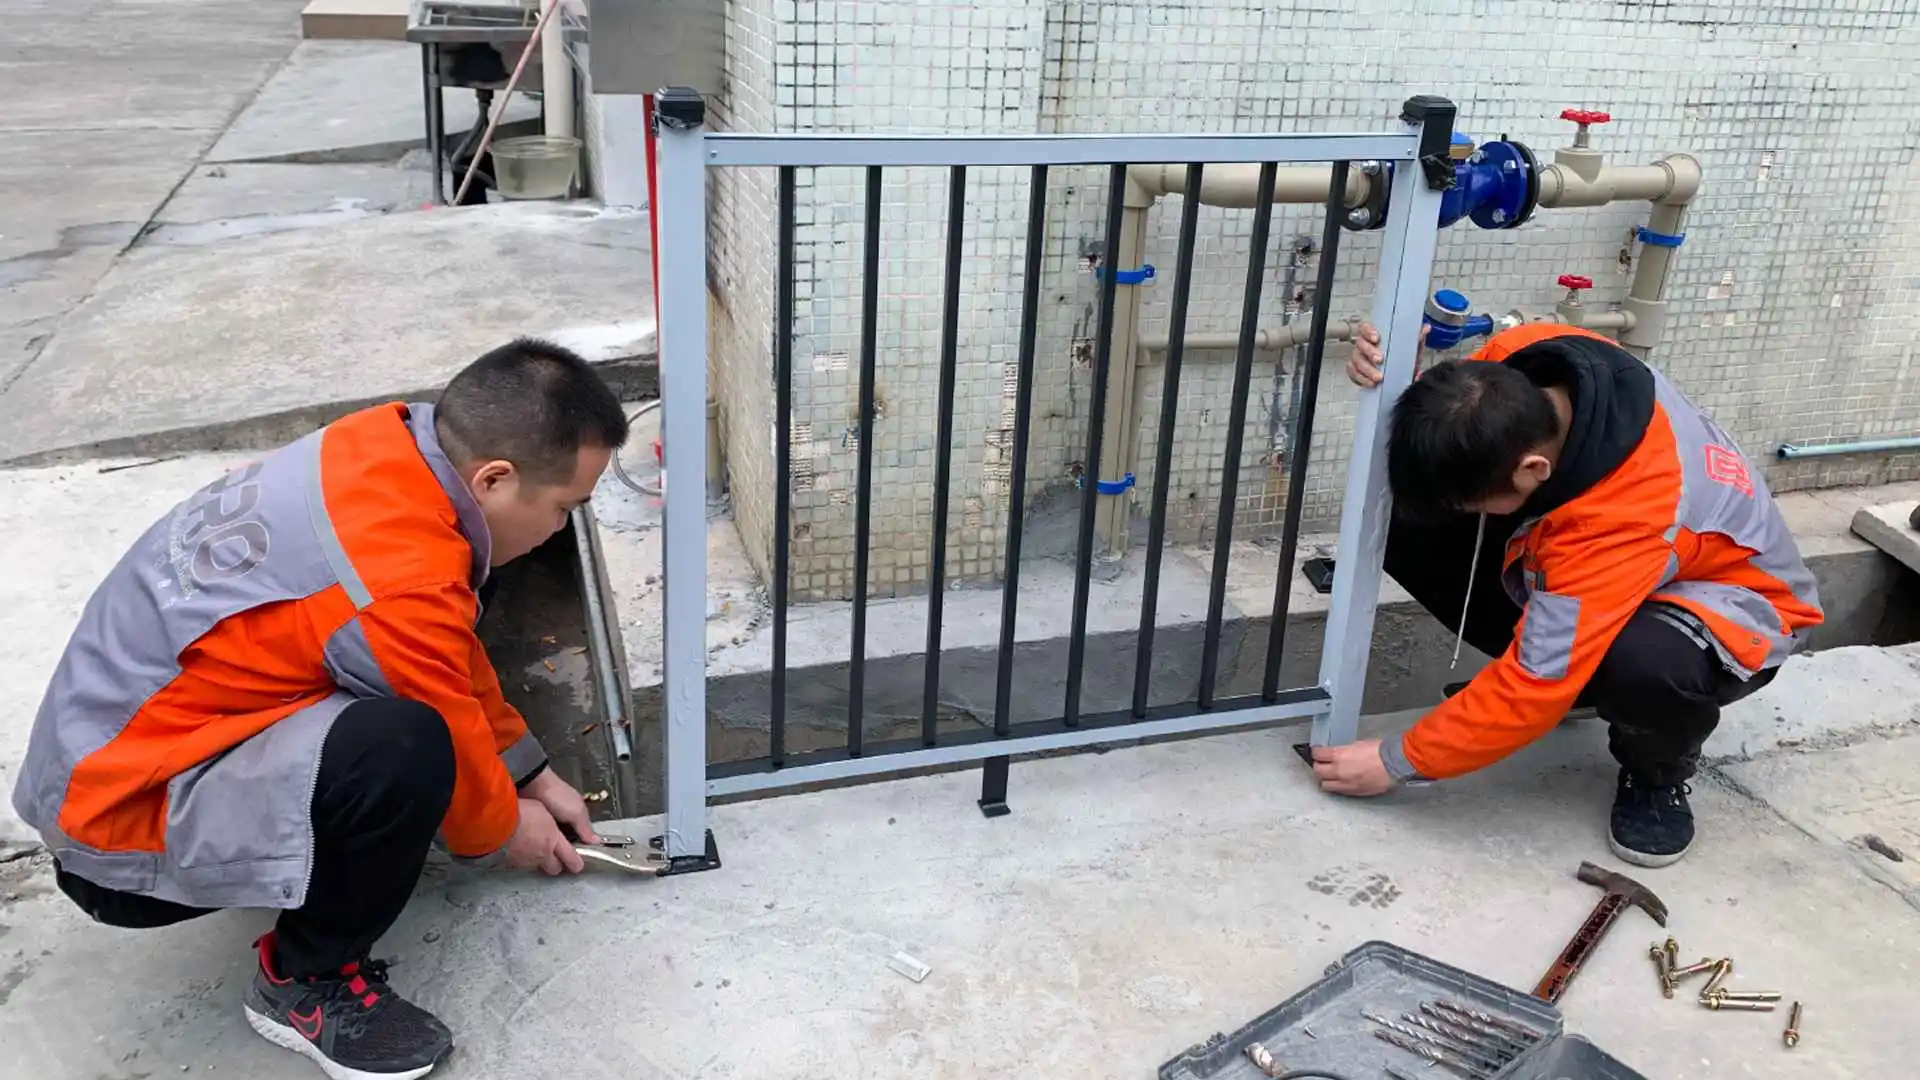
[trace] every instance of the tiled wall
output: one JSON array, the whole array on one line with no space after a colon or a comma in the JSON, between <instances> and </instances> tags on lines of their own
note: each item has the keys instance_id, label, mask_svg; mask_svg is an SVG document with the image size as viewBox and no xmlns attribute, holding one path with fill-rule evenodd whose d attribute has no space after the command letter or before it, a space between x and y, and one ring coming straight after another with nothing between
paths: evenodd
<instances>
[{"instance_id":1,"label":"tiled wall","mask_svg":"<svg viewBox=\"0 0 1920 1080\"><path fill-rule=\"evenodd\" d=\"M1671 280L1669 337L1652 359L1762 459L1779 443L1920 434L1920 378L1913 365L1920 320L1920 127L1909 108L1920 63L1919 4L1881 0L1548 3L1544 0L1474 0L1305 6L1234 0L1144 2L732 0L722 126L731 130L943 133L1387 130L1408 94L1443 93L1460 104L1462 130L1482 138L1507 133L1548 157L1572 132L1556 115L1568 105L1612 110L1594 142L1615 161L1640 164L1677 150L1699 156L1707 175ZM801 174L796 334L794 584L799 597L850 593L863 178L825 169ZM930 523L946 181L937 170L889 171L883 192L872 584L881 593L923 585ZM975 170L968 175L949 573L978 578L998 573L1028 191L1025 171ZM713 217L717 392L726 404L734 496L748 544L763 562L771 540L772 177L716 178ZM1100 170L1055 170L1050 184L1030 477L1032 490L1065 489L1084 454L1096 291L1086 258L1101 241L1105 177ZM1563 271L1595 278L1595 305L1624 295L1636 250L1627 241L1643 203L1545 212L1523 230L1490 234L1462 224L1442 235L1434 283L1466 292L1481 309L1550 308ZM1176 537L1211 538L1233 357L1223 352L1188 354L1169 480ZM1284 474L1274 469L1269 415L1288 413L1292 355L1261 354L1255 363L1238 518L1241 531L1269 529L1285 503ZM1238 321L1251 212L1203 207L1190 330L1233 331ZM1323 382L1307 499L1310 527L1336 517L1352 406L1336 347ZM1920 476L1920 454L1768 464L1777 489ZM1276 210L1260 321L1277 326L1289 314L1282 284L1296 236L1318 237L1317 209ZM1336 280L1335 317L1365 313L1376 268L1378 236L1346 233ZM1140 506L1151 489L1162 370L1156 358L1141 373L1135 461ZM1169 198L1151 213L1146 261L1172 266L1180 201ZM1163 329L1170 280L1142 289L1143 326ZM1296 267L1302 285L1315 277L1311 256Z\"/></svg>"}]
</instances>

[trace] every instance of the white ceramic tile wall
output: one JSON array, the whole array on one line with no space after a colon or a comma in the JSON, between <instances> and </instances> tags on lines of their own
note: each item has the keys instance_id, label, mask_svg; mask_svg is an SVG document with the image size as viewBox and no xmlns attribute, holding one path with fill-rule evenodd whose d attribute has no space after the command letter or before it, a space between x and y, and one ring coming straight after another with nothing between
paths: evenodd
<instances>
[{"instance_id":1,"label":"white ceramic tile wall","mask_svg":"<svg viewBox=\"0 0 1920 1080\"><path fill-rule=\"evenodd\" d=\"M1920 130L1909 108L1920 64L1920 7L1907 0L1601 0L1574 8L1538 0L1434 0L1421 4L1277 5L1246 0L1147 2L729 0L728 84L716 112L733 131L1056 132L1386 129L1409 93L1444 93L1461 106L1461 129L1482 138L1508 133L1548 157L1572 132L1556 115L1568 105L1612 110L1595 143L1617 161L1643 163L1675 150L1698 155L1708 174L1672 278L1670 335L1653 359L1760 458L1779 443L1920 434L1920 308ZM860 176L802 173L796 356L795 594L844 597L850 590L862 204ZM923 585L929 532L946 178L934 171L888 174L883 210L873 584L881 593ZM953 573L992 577L1003 546L1006 458L1027 201L1025 176L990 170L969 175L951 543ZM716 179L713 216L717 391L726 404L735 498L749 546L763 563L771 538L772 177ZM1084 454L1095 289L1082 257L1099 244L1105 184L1100 170L1056 170L1051 183L1030 479L1034 491L1062 485ZM1595 304L1623 296L1635 252L1626 239L1646 208L1630 205L1544 212L1525 229L1496 234L1458 225L1442 237L1434 283L1463 290L1486 310L1551 306L1563 271L1593 276ZM1208 539L1218 493L1231 355L1190 354L1170 475L1175 535ZM1203 208L1190 328L1231 331L1237 325L1250 212ZM1285 501L1284 478L1267 466L1276 356L1256 363L1238 519L1246 532L1270 528ZM1353 400L1332 356L1324 383L1307 500L1310 527L1336 514ZM1768 465L1779 489L1920 476L1920 454ZM1261 324L1283 320L1282 274L1295 236L1318 236L1317 211L1282 207L1275 214ZM1336 316L1364 313L1375 270L1377 237L1346 233L1336 282ZM1161 368L1143 371L1136 465L1141 506L1150 487ZM1168 199L1152 213L1147 261L1172 265L1179 201ZM1164 326L1166 279L1143 294L1146 327Z\"/></svg>"}]
</instances>

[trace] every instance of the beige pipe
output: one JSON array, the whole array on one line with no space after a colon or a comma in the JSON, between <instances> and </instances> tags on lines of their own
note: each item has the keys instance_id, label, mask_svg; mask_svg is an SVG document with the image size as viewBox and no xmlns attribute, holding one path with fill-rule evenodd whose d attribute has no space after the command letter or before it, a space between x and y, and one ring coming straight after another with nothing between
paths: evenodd
<instances>
[{"instance_id":1,"label":"beige pipe","mask_svg":"<svg viewBox=\"0 0 1920 1080\"><path fill-rule=\"evenodd\" d=\"M1210 165L1204 170L1199 201L1208 206L1245 209L1255 206L1260 165ZM1316 204L1325 202L1331 180L1331 166L1281 166L1276 169L1275 204ZM1170 194L1185 194L1186 165L1131 165L1127 171L1131 185L1150 199ZM1356 168L1348 173L1344 204L1348 209L1362 205L1370 192L1371 179Z\"/></svg>"},{"instance_id":2,"label":"beige pipe","mask_svg":"<svg viewBox=\"0 0 1920 1080\"><path fill-rule=\"evenodd\" d=\"M1538 205L1543 208L1590 207L1616 202L1645 200L1668 206L1684 206L1696 195L1703 177L1698 160L1686 154L1671 155L1650 166L1594 166L1593 161L1598 155L1560 151L1554 164L1540 168Z\"/></svg>"},{"instance_id":3,"label":"beige pipe","mask_svg":"<svg viewBox=\"0 0 1920 1080\"><path fill-rule=\"evenodd\" d=\"M1642 243L1633 279L1621 307L1635 317L1636 323L1620 336L1621 344L1643 361L1662 338L1667 315L1665 294L1676 249ZM1671 235L1681 235L1684 231L1688 209L1686 205L1655 204L1647 226L1651 231Z\"/></svg>"},{"instance_id":4,"label":"beige pipe","mask_svg":"<svg viewBox=\"0 0 1920 1080\"><path fill-rule=\"evenodd\" d=\"M1104 409L1102 452L1094 476L1083 480L1090 490L1094 480L1118 480L1130 470L1138 437L1135 380L1141 286L1119 285L1116 290L1111 360ZM1130 542L1130 492L1112 496L1097 495L1096 531L1105 559L1123 558ZM1130 190L1122 218L1118 249L1102 270L1138 268L1144 262L1147 209L1151 201L1135 199Z\"/></svg>"},{"instance_id":5,"label":"beige pipe","mask_svg":"<svg viewBox=\"0 0 1920 1080\"><path fill-rule=\"evenodd\" d=\"M1267 352L1282 351L1307 342L1311 336L1310 318L1303 317L1299 321L1280 327L1255 330L1254 346L1257 351ZM1237 332L1189 332L1184 338L1186 350L1221 350L1238 348L1239 336ZM1139 339L1143 354L1163 353L1168 345L1168 335L1164 329ZM1349 341L1353 338L1355 322L1329 323L1326 337L1327 341ZM1144 354L1140 361L1146 362Z\"/></svg>"}]
</instances>

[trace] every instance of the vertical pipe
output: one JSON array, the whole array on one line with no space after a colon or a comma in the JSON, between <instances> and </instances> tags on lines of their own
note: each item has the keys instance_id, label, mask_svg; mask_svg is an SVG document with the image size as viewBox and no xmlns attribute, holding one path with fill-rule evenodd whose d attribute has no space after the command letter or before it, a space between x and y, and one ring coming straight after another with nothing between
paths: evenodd
<instances>
[{"instance_id":1,"label":"vertical pipe","mask_svg":"<svg viewBox=\"0 0 1920 1080\"><path fill-rule=\"evenodd\" d=\"M575 116L572 68L565 46L563 17L554 17L547 20L541 32L539 43L542 72L542 100L545 134L552 136L573 137L575 133ZM557 0L558 6L566 6L565 0Z\"/></svg>"},{"instance_id":2,"label":"vertical pipe","mask_svg":"<svg viewBox=\"0 0 1920 1080\"><path fill-rule=\"evenodd\" d=\"M1229 410L1226 447L1217 520L1207 616L1205 625L1197 703L1201 710L1211 709L1214 699L1239 474L1244 451L1245 424L1260 311L1260 303L1270 229L1277 164L1269 162L1261 166L1243 297L1242 319Z\"/></svg>"},{"instance_id":3,"label":"vertical pipe","mask_svg":"<svg viewBox=\"0 0 1920 1080\"><path fill-rule=\"evenodd\" d=\"M1290 474L1261 697L1270 702L1277 699L1295 562L1308 477L1310 448L1326 342L1339 242L1342 231L1343 201L1349 162L1334 163L1327 201L1308 342L1305 347L1305 363L1296 369L1293 381L1298 405L1294 430L1289 438Z\"/></svg>"},{"instance_id":4,"label":"vertical pipe","mask_svg":"<svg viewBox=\"0 0 1920 1080\"><path fill-rule=\"evenodd\" d=\"M1071 623L1063 720L1067 727L1079 726L1092 562L1095 557L1094 546L1105 407L1112 358L1118 266L1114 260L1119 250L1127 174L1124 163L1110 166L1105 242L1100 273L1100 300L1089 412L1087 447L1083 462L1080 519L1076 552L1075 587ZM1124 358L1131 365L1133 356Z\"/></svg>"},{"instance_id":5,"label":"vertical pipe","mask_svg":"<svg viewBox=\"0 0 1920 1080\"><path fill-rule=\"evenodd\" d=\"M1183 360L1199 202L1195 195L1183 198L1168 337L1153 479L1153 491L1143 587L1141 619L1137 639L1132 711L1135 717L1145 717L1149 695L1158 592L1165 531L1180 374ZM1197 163L1188 165L1185 192L1200 192L1205 166Z\"/></svg>"},{"instance_id":6,"label":"vertical pipe","mask_svg":"<svg viewBox=\"0 0 1920 1080\"><path fill-rule=\"evenodd\" d=\"M1381 332L1384 359L1382 383L1360 393L1344 495L1332 596L1322 652L1319 683L1330 696L1329 711L1315 718L1311 740L1314 745L1344 744L1355 739L1369 660L1391 505L1386 479L1385 447L1392 408L1402 392L1411 384L1437 236L1440 193L1427 188L1419 168L1401 167L1394 172L1371 322Z\"/></svg>"},{"instance_id":7,"label":"vertical pipe","mask_svg":"<svg viewBox=\"0 0 1920 1080\"><path fill-rule=\"evenodd\" d=\"M873 427L877 357L877 336L882 167L868 166L865 173L866 192L858 410L855 544L847 749L850 756L861 756L863 743L865 658L872 491Z\"/></svg>"},{"instance_id":8,"label":"vertical pipe","mask_svg":"<svg viewBox=\"0 0 1920 1080\"><path fill-rule=\"evenodd\" d=\"M701 127L662 126L659 133L661 193L670 211L662 215L660 247L663 263L677 270L661 282L662 310L659 339L661 360L663 448L676 483L664 509L665 741L666 816L663 847L668 858L702 857L706 849L706 535L705 502L707 363L706 213L705 152Z\"/></svg>"},{"instance_id":9,"label":"vertical pipe","mask_svg":"<svg viewBox=\"0 0 1920 1080\"><path fill-rule=\"evenodd\" d=\"M792 350L795 312L795 167L783 166L778 169L778 217L775 349L776 479L772 571L772 655L769 759L775 769L784 764L786 746L788 617L790 582L790 542L792 527Z\"/></svg>"},{"instance_id":10,"label":"vertical pipe","mask_svg":"<svg viewBox=\"0 0 1920 1080\"><path fill-rule=\"evenodd\" d=\"M922 713L922 741L927 747L937 744L937 710L940 680L940 655L945 585L945 566L949 509L960 285L966 188L966 166L953 166L950 171L944 297L939 365L937 440L935 451L934 512L931 543L928 622L925 656L925 682Z\"/></svg>"},{"instance_id":11,"label":"vertical pipe","mask_svg":"<svg viewBox=\"0 0 1920 1080\"><path fill-rule=\"evenodd\" d=\"M1031 172L1023 288L1016 376L1016 390L1005 561L996 680L994 733L1003 737L1010 733L1011 720L1012 672L1015 647L1029 439L1039 303L1045 245L1045 212L1048 166L1038 164Z\"/></svg>"},{"instance_id":12,"label":"vertical pipe","mask_svg":"<svg viewBox=\"0 0 1920 1080\"><path fill-rule=\"evenodd\" d=\"M1138 323L1143 288L1127 286L1117 295L1112 334L1114 356L1118 358L1111 370L1103 424L1104 436L1098 474L1101 479L1119 479L1133 469L1138 431L1136 376L1139 372ZM1131 540L1131 491L1096 496L1096 529L1101 559L1119 559L1125 557ZM1110 247L1102 260L1116 270L1133 271L1144 264L1149 200L1130 200L1124 204L1117 249ZM1130 184L1127 191L1132 197L1134 190Z\"/></svg>"},{"instance_id":13,"label":"vertical pipe","mask_svg":"<svg viewBox=\"0 0 1920 1080\"><path fill-rule=\"evenodd\" d=\"M1634 316L1635 325L1619 334L1622 346L1644 361L1663 336L1666 317L1665 295L1676 248L1643 242L1623 309ZM1689 207L1655 202L1652 206L1648 227L1648 231L1677 237L1683 233Z\"/></svg>"}]
</instances>

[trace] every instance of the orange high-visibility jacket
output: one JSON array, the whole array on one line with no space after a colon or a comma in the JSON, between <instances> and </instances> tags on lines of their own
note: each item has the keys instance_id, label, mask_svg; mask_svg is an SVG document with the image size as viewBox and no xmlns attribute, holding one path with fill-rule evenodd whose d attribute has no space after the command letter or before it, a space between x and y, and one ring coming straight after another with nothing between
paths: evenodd
<instances>
[{"instance_id":1,"label":"orange high-visibility jacket","mask_svg":"<svg viewBox=\"0 0 1920 1080\"><path fill-rule=\"evenodd\" d=\"M322 744L335 715L359 697L400 697L432 706L450 728L457 762L455 791L441 834L455 855L478 856L502 848L517 823L516 781L538 772L546 756L507 701L475 632L478 588L488 572L490 543L484 517L436 439L431 406L393 404L357 412L203 488L146 531L91 597L39 709L13 803L67 870L102 885L200 907L296 907L303 903L312 859L311 802Z\"/></svg>"},{"instance_id":2,"label":"orange high-visibility jacket","mask_svg":"<svg viewBox=\"0 0 1920 1080\"><path fill-rule=\"evenodd\" d=\"M1556 363L1579 401L1583 386L1595 401L1579 416L1555 475L1565 486L1536 517L1530 514L1511 538L1488 537L1506 544L1503 584L1524 611L1512 645L1455 696L1421 719L1386 755L1391 771L1400 759L1420 776L1437 779L1460 775L1498 760L1554 727L1572 704L1627 621L1645 604L1656 603L1701 629L1726 669L1742 677L1779 665L1823 619L1814 582L1760 474L1727 434L1657 372L1600 335L1554 324L1529 324L1498 333L1472 358L1531 368Z\"/></svg>"}]
</instances>

